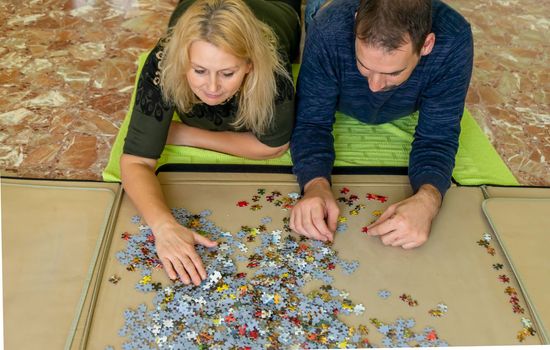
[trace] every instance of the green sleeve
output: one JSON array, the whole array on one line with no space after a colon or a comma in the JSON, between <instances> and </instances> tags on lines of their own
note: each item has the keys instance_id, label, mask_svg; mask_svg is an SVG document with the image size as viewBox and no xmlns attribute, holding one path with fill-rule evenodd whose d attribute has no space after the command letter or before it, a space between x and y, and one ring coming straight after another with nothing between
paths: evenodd
<instances>
[{"instance_id":1,"label":"green sleeve","mask_svg":"<svg viewBox=\"0 0 550 350\"><path fill-rule=\"evenodd\" d=\"M152 159L158 159L163 151L166 141L171 120L174 112L174 105L164 101L159 83L159 76L160 72L158 67L162 54L161 46L157 45L148 56L140 75L137 87L135 100L123 149L124 153Z\"/></svg>"}]
</instances>

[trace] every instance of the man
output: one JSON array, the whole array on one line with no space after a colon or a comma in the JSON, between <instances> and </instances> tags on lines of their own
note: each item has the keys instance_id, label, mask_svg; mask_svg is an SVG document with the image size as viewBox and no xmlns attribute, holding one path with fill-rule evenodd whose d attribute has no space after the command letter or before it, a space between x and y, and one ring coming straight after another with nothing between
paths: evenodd
<instances>
[{"instance_id":1,"label":"man","mask_svg":"<svg viewBox=\"0 0 550 350\"><path fill-rule=\"evenodd\" d=\"M368 234L380 237L385 245L397 246L407 249L417 247L427 241L432 223L438 212L444 195L449 186L456 153L465 98L471 76L473 56L473 40L470 26L460 14L438 0L334 0L320 10L309 24L297 88L297 119L291 142L291 150L295 175L304 194L291 213L291 228L302 235L319 240L332 240L336 227L339 210L330 188L330 176L335 156L332 132L335 110L340 111L366 123L377 124L386 123L419 110L419 118L410 155L408 173L414 195L390 206L375 223L368 227Z\"/></svg>"}]
</instances>

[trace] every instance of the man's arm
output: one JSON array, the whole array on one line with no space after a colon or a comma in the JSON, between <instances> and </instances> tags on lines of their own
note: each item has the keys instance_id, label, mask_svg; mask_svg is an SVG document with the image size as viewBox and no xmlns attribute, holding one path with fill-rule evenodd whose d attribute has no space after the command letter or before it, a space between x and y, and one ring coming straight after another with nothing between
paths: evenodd
<instances>
[{"instance_id":1,"label":"man's arm","mask_svg":"<svg viewBox=\"0 0 550 350\"><path fill-rule=\"evenodd\" d=\"M445 59L445 66L421 97L420 116L413 143L409 164L409 176L414 195L389 207L376 222L368 227L368 235L379 236L385 245L399 246L406 249L418 247L428 240L432 222L439 212L443 197L450 184L460 131L460 122L463 112L465 98L471 75L473 56L473 43L470 29L454 45Z\"/></svg>"},{"instance_id":2,"label":"man's arm","mask_svg":"<svg viewBox=\"0 0 550 350\"><path fill-rule=\"evenodd\" d=\"M455 43L445 59L443 68L431 84L422 94L418 124L414 137L409 163L409 176L413 190L417 192L420 187L425 184L430 184L437 188L442 197L450 185L452 173L454 167L460 131L460 123L464 108L465 100L471 76L473 61L473 40L469 27Z\"/></svg>"},{"instance_id":3,"label":"man's arm","mask_svg":"<svg viewBox=\"0 0 550 350\"><path fill-rule=\"evenodd\" d=\"M330 188L330 177L335 157L332 132L339 89L336 65L336 61L332 58L336 53L331 51L314 21L309 28L304 50L303 58L297 85L297 107L296 122L291 141L291 153L294 166L293 170L304 196L292 210L290 224L291 228L298 233L311 238L322 240L332 240L339 211Z\"/></svg>"},{"instance_id":4,"label":"man's arm","mask_svg":"<svg viewBox=\"0 0 550 350\"><path fill-rule=\"evenodd\" d=\"M291 153L294 166L293 171L302 190L309 181L318 177L323 177L330 181L330 176L335 156L333 142L332 129L335 118L336 105L338 96L338 79L334 61L332 57L335 53L330 53L330 47L325 46L325 39L314 21L309 29L304 49L303 57L297 84L297 108L295 125L291 140Z\"/></svg>"}]
</instances>

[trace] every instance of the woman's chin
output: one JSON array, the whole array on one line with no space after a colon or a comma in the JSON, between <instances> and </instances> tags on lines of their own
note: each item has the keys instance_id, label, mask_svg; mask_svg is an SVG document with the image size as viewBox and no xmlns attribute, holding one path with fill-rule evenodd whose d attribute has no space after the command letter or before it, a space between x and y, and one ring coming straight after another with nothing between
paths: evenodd
<instances>
[{"instance_id":1,"label":"woman's chin","mask_svg":"<svg viewBox=\"0 0 550 350\"><path fill-rule=\"evenodd\" d=\"M220 104L223 102L224 102L224 96L222 95L217 96L213 96L205 94L201 94L200 98L202 102L208 105L212 106Z\"/></svg>"}]
</instances>

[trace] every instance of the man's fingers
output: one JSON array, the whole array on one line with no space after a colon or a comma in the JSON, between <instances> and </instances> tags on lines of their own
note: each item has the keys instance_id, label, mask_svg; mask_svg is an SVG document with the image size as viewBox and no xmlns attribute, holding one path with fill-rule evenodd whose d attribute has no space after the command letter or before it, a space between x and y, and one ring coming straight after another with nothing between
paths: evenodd
<instances>
[{"instance_id":1,"label":"man's fingers","mask_svg":"<svg viewBox=\"0 0 550 350\"><path fill-rule=\"evenodd\" d=\"M304 231L304 235L309 238L320 240L326 240L326 237L319 231L315 225L314 221L311 218L307 220L306 221L303 226Z\"/></svg>"},{"instance_id":2,"label":"man's fingers","mask_svg":"<svg viewBox=\"0 0 550 350\"><path fill-rule=\"evenodd\" d=\"M337 228L337 223L338 217L340 212L338 206L334 203L328 203L327 206L327 221L328 227L331 233L335 232Z\"/></svg>"},{"instance_id":3,"label":"man's fingers","mask_svg":"<svg viewBox=\"0 0 550 350\"><path fill-rule=\"evenodd\" d=\"M293 228L291 227L297 233L309 238L317 239L321 239L322 236L315 227L310 216L308 216L308 212L304 213L303 208L296 208L293 210L294 214Z\"/></svg>"},{"instance_id":4,"label":"man's fingers","mask_svg":"<svg viewBox=\"0 0 550 350\"><path fill-rule=\"evenodd\" d=\"M385 234L380 237L381 240L384 245L392 245L392 243L398 239L399 239L399 235L396 231L392 231Z\"/></svg>"},{"instance_id":5,"label":"man's fingers","mask_svg":"<svg viewBox=\"0 0 550 350\"><path fill-rule=\"evenodd\" d=\"M382 214L375 222L368 226L369 234L371 230L372 230L376 231L374 235L377 235L376 228L378 226L383 223L393 215L395 214L395 208L397 208L393 205L389 207L382 213Z\"/></svg>"},{"instance_id":6,"label":"man's fingers","mask_svg":"<svg viewBox=\"0 0 550 350\"><path fill-rule=\"evenodd\" d=\"M403 249L410 249L418 247L423 243L421 242L411 242L403 245L402 246Z\"/></svg>"},{"instance_id":7,"label":"man's fingers","mask_svg":"<svg viewBox=\"0 0 550 350\"><path fill-rule=\"evenodd\" d=\"M380 236L385 235L395 230L397 228L396 227L391 217L386 219L368 228L367 234L371 236Z\"/></svg>"},{"instance_id":8,"label":"man's fingers","mask_svg":"<svg viewBox=\"0 0 550 350\"><path fill-rule=\"evenodd\" d=\"M325 216L323 210L318 208L312 212L311 217L310 234L316 239L325 241L331 238L332 234L331 230L330 230L325 221Z\"/></svg>"},{"instance_id":9,"label":"man's fingers","mask_svg":"<svg viewBox=\"0 0 550 350\"><path fill-rule=\"evenodd\" d=\"M293 231L295 228L294 221L296 216L296 212L295 207L291 209L289 220L289 226Z\"/></svg>"},{"instance_id":10,"label":"man's fingers","mask_svg":"<svg viewBox=\"0 0 550 350\"><path fill-rule=\"evenodd\" d=\"M291 229L295 231L297 233L304 236L309 238L309 234L305 228L304 228L302 211L301 208L296 208L292 210L293 221L291 221Z\"/></svg>"},{"instance_id":11,"label":"man's fingers","mask_svg":"<svg viewBox=\"0 0 550 350\"><path fill-rule=\"evenodd\" d=\"M301 220L301 211L298 207L294 207L291 212L290 220L289 225L292 230L300 234L301 227L299 227L299 223Z\"/></svg>"},{"instance_id":12,"label":"man's fingers","mask_svg":"<svg viewBox=\"0 0 550 350\"><path fill-rule=\"evenodd\" d=\"M396 246L402 247L406 244L412 243L410 241L410 238L406 237L399 237L395 239L394 240L391 244L391 246L397 247Z\"/></svg>"}]
</instances>

